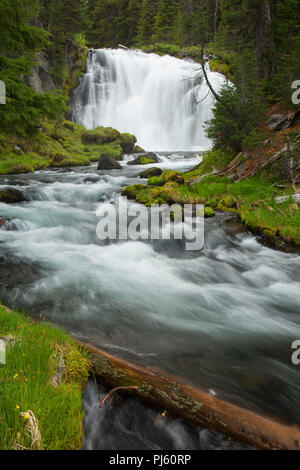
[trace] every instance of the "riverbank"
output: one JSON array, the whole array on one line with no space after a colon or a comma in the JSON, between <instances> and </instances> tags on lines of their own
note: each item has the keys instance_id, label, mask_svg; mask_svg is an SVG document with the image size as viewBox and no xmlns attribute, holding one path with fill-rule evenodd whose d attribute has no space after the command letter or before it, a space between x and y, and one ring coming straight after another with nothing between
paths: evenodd
<instances>
[{"instance_id":1,"label":"riverbank","mask_svg":"<svg viewBox=\"0 0 300 470\"><path fill-rule=\"evenodd\" d=\"M76 450L82 447L83 432L82 423L83 416L82 407L82 391L88 379L89 369L89 363L84 352L60 329L54 328L42 321L38 322L32 320L17 312L12 311L1 305L0 310L0 336L6 345L6 364L0 365L1 374L0 385L1 400L0 407L0 449L5 450L17 449L44 450Z\"/></svg>"},{"instance_id":2,"label":"riverbank","mask_svg":"<svg viewBox=\"0 0 300 470\"><path fill-rule=\"evenodd\" d=\"M135 200L139 203L149 206L153 204L205 204L205 217L213 217L216 211L236 213L240 219L253 233L262 235L264 242L272 247L287 251L294 246L300 247L300 217L299 206L292 197L300 191L300 182L298 175L300 158L298 136L300 124L275 135L270 133L266 134L267 139L264 143L236 156L216 150L209 151L204 153L202 163L188 172L165 171L159 176L150 177L147 183L124 188L123 195Z\"/></svg>"},{"instance_id":3,"label":"riverbank","mask_svg":"<svg viewBox=\"0 0 300 470\"><path fill-rule=\"evenodd\" d=\"M30 173L37 170L51 168L58 168L76 166L88 166L93 162L98 161L101 155L109 155L117 160L121 159L123 154L132 152L136 143L136 137L130 134L123 134L116 130L111 128L99 127L92 130L88 130L83 126L68 121L64 121L60 123L52 121L44 121L35 136L29 136L13 135L0 133L0 174Z\"/></svg>"}]
</instances>

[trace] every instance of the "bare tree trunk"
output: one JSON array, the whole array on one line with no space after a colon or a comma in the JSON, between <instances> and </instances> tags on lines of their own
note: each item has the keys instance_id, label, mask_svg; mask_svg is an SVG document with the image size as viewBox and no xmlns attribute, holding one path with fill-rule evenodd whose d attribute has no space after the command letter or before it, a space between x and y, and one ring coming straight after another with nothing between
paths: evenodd
<instances>
[{"instance_id":1,"label":"bare tree trunk","mask_svg":"<svg viewBox=\"0 0 300 470\"><path fill-rule=\"evenodd\" d=\"M216 0L215 6L214 19L214 41L216 38L218 22L218 16L220 4L220 0Z\"/></svg>"},{"instance_id":2,"label":"bare tree trunk","mask_svg":"<svg viewBox=\"0 0 300 470\"><path fill-rule=\"evenodd\" d=\"M220 97L214 89L211 84L208 78L208 76L205 69L204 54L204 48L202 45L201 60L201 66L204 77L209 88L211 92L217 101L221 101Z\"/></svg>"}]
</instances>

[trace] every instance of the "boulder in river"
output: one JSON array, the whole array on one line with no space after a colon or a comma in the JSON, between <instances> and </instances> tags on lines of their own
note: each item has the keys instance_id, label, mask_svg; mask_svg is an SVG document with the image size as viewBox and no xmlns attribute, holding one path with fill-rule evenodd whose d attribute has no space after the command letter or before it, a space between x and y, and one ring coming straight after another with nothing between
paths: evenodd
<instances>
[{"instance_id":1,"label":"boulder in river","mask_svg":"<svg viewBox=\"0 0 300 470\"><path fill-rule=\"evenodd\" d=\"M100 157L98 165L98 170L109 170L120 169L122 168L120 164L112 157L106 154L102 154Z\"/></svg>"},{"instance_id":2,"label":"boulder in river","mask_svg":"<svg viewBox=\"0 0 300 470\"><path fill-rule=\"evenodd\" d=\"M10 204L24 202L28 202L28 200L21 191L18 190L13 188L7 188L0 191L0 202Z\"/></svg>"},{"instance_id":3,"label":"boulder in river","mask_svg":"<svg viewBox=\"0 0 300 470\"><path fill-rule=\"evenodd\" d=\"M146 153L146 151L140 147L141 146L136 145L133 150L133 154Z\"/></svg>"},{"instance_id":4,"label":"boulder in river","mask_svg":"<svg viewBox=\"0 0 300 470\"><path fill-rule=\"evenodd\" d=\"M140 178L147 179L145 178L157 177L161 176L161 175L163 172L163 170L159 168L156 167L152 167L152 168L147 169L143 171L140 175Z\"/></svg>"},{"instance_id":5,"label":"boulder in river","mask_svg":"<svg viewBox=\"0 0 300 470\"><path fill-rule=\"evenodd\" d=\"M158 157L155 153L151 152L150 153L146 153L138 155L134 160L129 162L128 165L146 165L159 162L159 158Z\"/></svg>"}]
</instances>

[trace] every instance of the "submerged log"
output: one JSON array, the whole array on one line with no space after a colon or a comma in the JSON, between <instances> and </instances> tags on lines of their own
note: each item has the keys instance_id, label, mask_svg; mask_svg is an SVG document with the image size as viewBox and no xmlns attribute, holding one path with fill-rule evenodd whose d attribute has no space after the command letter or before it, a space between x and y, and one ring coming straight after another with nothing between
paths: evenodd
<instances>
[{"instance_id":1,"label":"submerged log","mask_svg":"<svg viewBox=\"0 0 300 470\"><path fill-rule=\"evenodd\" d=\"M209 393L197 388L184 384L162 372L142 367L114 357L92 345L81 344L87 351L96 377L106 384L113 387L130 387L130 393L151 404L155 405L199 426L217 431L237 440L264 450L300 450L300 430L298 426L289 426L269 418L261 416L253 412L219 399Z\"/></svg>"}]
</instances>

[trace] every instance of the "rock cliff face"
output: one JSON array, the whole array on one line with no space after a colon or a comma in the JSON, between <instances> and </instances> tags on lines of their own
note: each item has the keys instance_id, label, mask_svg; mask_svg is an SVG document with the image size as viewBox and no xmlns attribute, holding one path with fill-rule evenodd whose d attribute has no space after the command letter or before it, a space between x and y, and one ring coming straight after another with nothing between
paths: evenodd
<instances>
[{"instance_id":1,"label":"rock cliff face","mask_svg":"<svg viewBox=\"0 0 300 470\"><path fill-rule=\"evenodd\" d=\"M39 52L37 55L37 66L33 70L32 76L29 78L28 83L37 93L42 93L54 90L56 86L53 79L49 73L50 65L45 52Z\"/></svg>"},{"instance_id":2,"label":"rock cliff face","mask_svg":"<svg viewBox=\"0 0 300 470\"><path fill-rule=\"evenodd\" d=\"M28 85L38 93L48 92L59 88L64 90L64 94L68 96L73 88L77 86L80 75L84 73L86 69L86 59L88 52L88 48L76 45L73 41L69 40L66 45L65 56L65 64L66 76L64 81L56 79L52 76L52 72L56 65L53 58L44 51L39 52L36 57L37 61L37 65L33 68L31 77L28 78Z\"/></svg>"}]
</instances>

